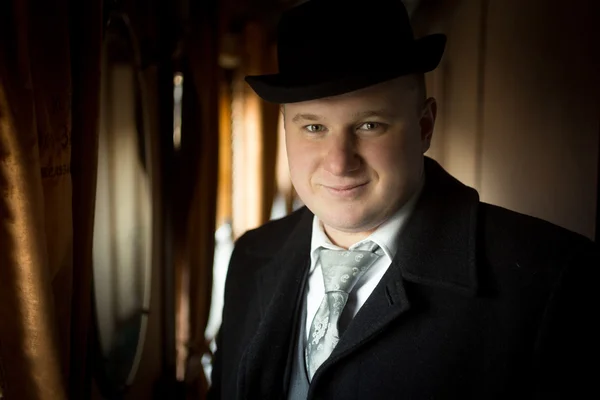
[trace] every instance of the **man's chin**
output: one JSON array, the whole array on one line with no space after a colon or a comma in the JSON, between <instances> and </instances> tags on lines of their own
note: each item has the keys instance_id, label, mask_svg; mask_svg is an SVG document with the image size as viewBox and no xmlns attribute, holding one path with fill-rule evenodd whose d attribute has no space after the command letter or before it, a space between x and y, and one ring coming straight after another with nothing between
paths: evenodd
<instances>
[{"instance_id":1,"label":"man's chin","mask_svg":"<svg viewBox=\"0 0 600 400\"><path fill-rule=\"evenodd\" d=\"M351 234L358 234L368 232L373 230L377 227L370 223L369 219L358 216L354 216L350 217L346 215L330 215L327 217L320 219L326 227L341 232Z\"/></svg>"}]
</instances>

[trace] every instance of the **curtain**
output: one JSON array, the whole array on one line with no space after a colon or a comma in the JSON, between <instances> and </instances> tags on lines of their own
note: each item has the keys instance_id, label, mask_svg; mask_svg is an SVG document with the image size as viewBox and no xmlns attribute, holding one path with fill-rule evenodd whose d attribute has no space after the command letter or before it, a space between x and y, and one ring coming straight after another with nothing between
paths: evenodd
<instances>
[{"instance_id":1,"label":"curtain","mask_svg":"<svg viewBox=\"0 0 600 400\"><path fill-rule=\"evenodd\" d=\"M72 101L72 139L71 162L73 238L73 263L72 290L70 356L70 365L68 377L70 399L84 399L89 397L93 365L89 357L91 341L92 274L93 276L92 251L98 151L98 136L100 108L100 77L102 34L102 0L70 1L70 15L77 18L70 18L71 50Z\"/></svg>"},{"instance_id":2,"label":"curtain","mask_svg":"<svg viewBox=\"0 0 600 400\"><path fill-rule=\"evenodd\" d=\"M55 136L38 131L37 117L44 124L43 115L36 117L34 57L30 52L34 35L30 32L29 3L16 1L2 3L0 29L0 194L0 322L0 356L3 392L6 398L35 399L39 398L66 399L65 384L61 368L57 321L53 295L53 281L60 269L58 265L51 265L49 252L59 253L57 246L49 250L46 235L45 188L53 189L41 181L51 179L56 189L55 193L70 195L70 185L60 167L70 156L69 149L63 150ZM68 242L71 224L68 220L64 230L58 232L52 244ZM61 267L71 269L71 262L68 258ZM54 173L54 165L47 164L54 159L57 163L57 174ZM47 104L38 95L38 106ZM57 96L56 107L60 107L59 101L64 99ZM69 60L62 59L62 63L68 65ZM52 34L45 39L56 39ZM58 209L66 205L57 203Z\"/></svg>"},{"instance_id":3,"label":"curtain","mask_svg":"<svg viewBox=\"0 0 600 400\"><path fill-rule=\"evenodd\" d=\"M101 30L100 1L88 2L75 21L69 19L72 14L68 0L12 0L0 4L0 322L0 384L6 399L66 399L71 386L71 397L80 399L86 383L86 342L89 312L91 269L91 227L93 223L93 208L96 148L100 34Z\"/></svg>"}]
</instances>

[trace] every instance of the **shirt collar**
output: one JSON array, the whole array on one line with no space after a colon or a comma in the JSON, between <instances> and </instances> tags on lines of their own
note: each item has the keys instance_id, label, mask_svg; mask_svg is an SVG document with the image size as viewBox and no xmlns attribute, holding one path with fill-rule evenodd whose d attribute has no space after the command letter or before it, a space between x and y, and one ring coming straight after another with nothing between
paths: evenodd
<instances>
[{"instance_id":1,"label":"shirt collar","mask_svg":"<svg viewBox=\"0 0 600 400\"><path fill-rule=\"evenodd\" d=\"M355 250L370 241L374 242L380 246L389 262L393 260L397 250L399 236L408 218L413 211L424 185L424 174L418 189L406 204L398 210L386 221L382 224L370 235L366 238L350 246L348 250ZM323 224L315 214L312 225L311 246L310 254L311 260L310 274L314 271L318 258L318 251L320 247L336 250L343 250L342 248L332 243L325 233L323 228Z\"/></svg>"}]
</instances>

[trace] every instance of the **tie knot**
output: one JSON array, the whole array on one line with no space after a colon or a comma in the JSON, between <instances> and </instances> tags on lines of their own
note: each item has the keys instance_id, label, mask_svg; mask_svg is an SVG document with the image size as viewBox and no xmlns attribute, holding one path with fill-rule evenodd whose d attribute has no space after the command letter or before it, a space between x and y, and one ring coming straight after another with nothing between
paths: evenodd
<instances>
[{"instance_id":1,"label":"tie knot","mask_svg":"<svg viewBox=\"0 0 600 400\"><path fill-rule=\"evenodd\" d=\"M348 294L360 278L368 269L380 256L375 253L376 248L370 251L364 250L339 250L321 249L320 254L321 265L324 279L325 291L326 293L334 291L342 291Z\"/></svg>"}]
</instances>

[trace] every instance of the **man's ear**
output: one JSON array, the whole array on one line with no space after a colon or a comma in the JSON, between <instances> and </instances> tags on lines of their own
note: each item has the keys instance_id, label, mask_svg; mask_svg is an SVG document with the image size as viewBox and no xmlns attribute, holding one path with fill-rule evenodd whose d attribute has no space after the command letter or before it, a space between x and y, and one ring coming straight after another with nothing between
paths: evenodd
<instances>
[{"instance_id":1,"label":"man's ear","mask_svg":"<svg viewBox=\"0 0 600 400\"><path fill-rule=\"evenodd\" d=\"M421 113L419 122L422 146L422 152L424 153L428 151L430 147L436 119L437 115L437 101L433 98L428 98L424 104Z\"/></svg>"},{"instance_id":2,"label":"man's ear","mask_svg":"<svg viewBox=\"0 0 600 400\"><path fill-rule=\"evenodd\" d=\"M281 114L283 125L285 130L286 125L285 118L285 104L280 104L279 109L279 110Z\"/></svg>"}]
</instances>

